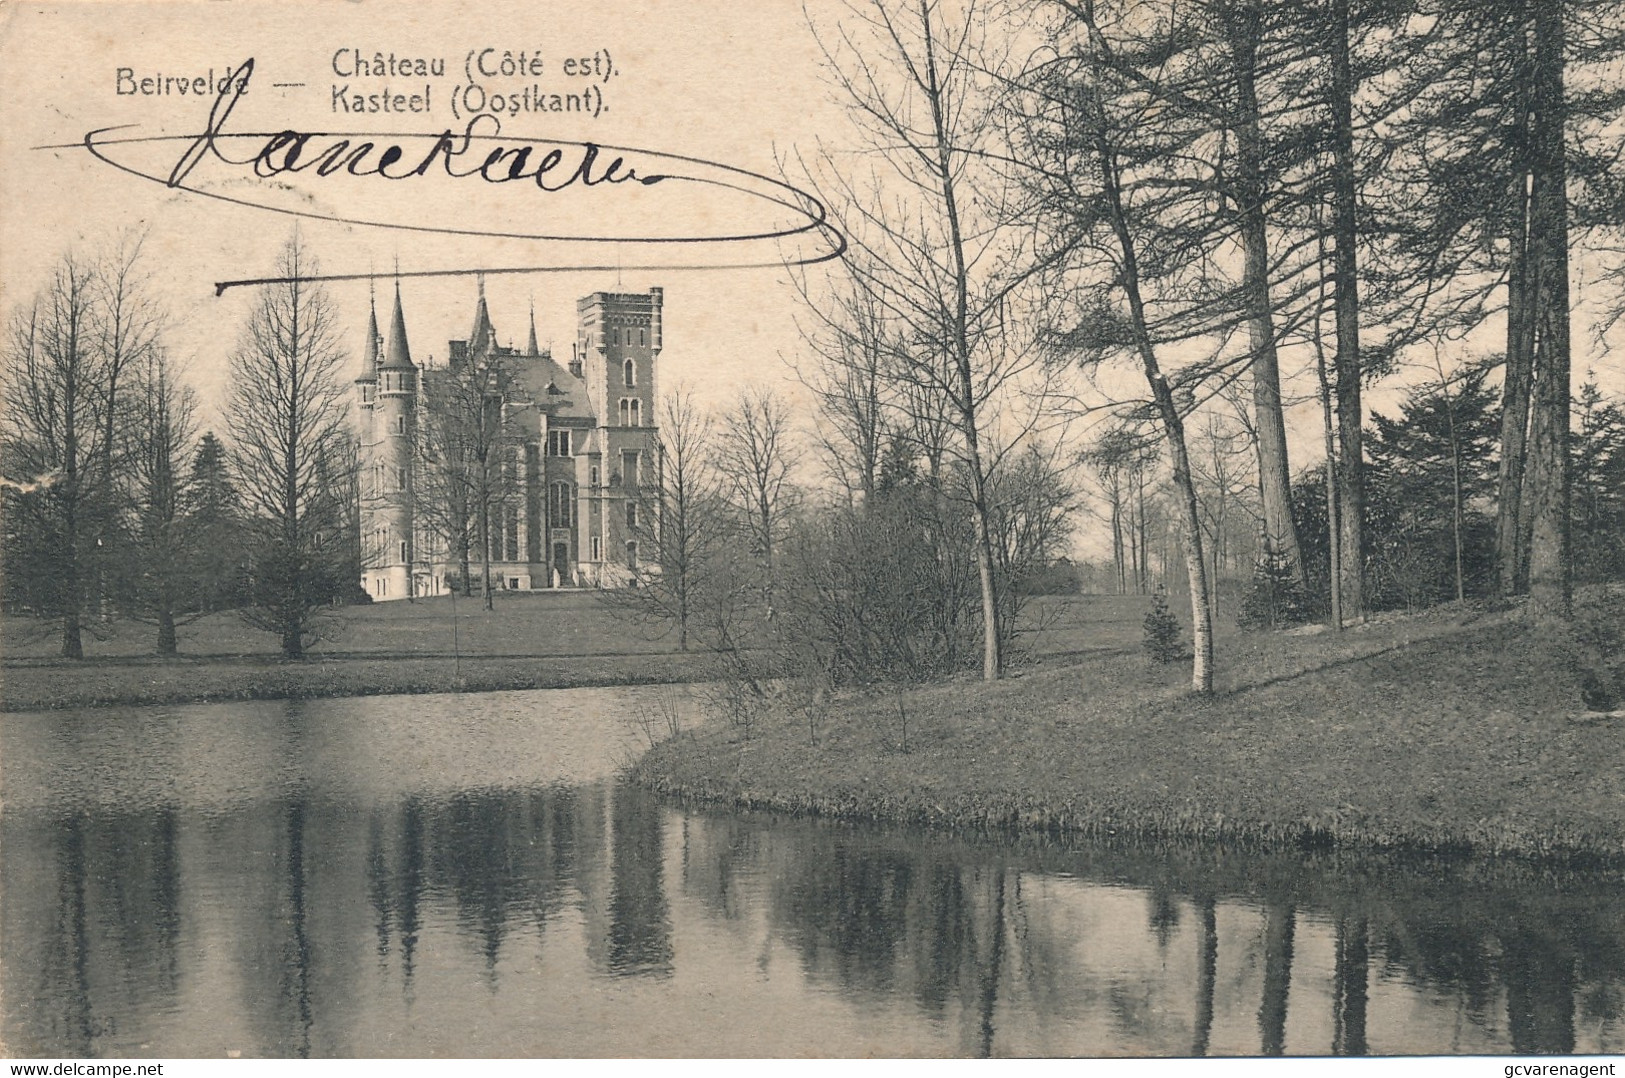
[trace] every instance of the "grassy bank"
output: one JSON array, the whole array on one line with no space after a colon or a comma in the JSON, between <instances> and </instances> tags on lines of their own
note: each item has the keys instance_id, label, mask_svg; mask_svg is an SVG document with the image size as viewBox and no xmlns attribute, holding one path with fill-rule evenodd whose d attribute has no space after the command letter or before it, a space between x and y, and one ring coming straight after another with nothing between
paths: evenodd
<instances>
[{"instance_id":1,"label":"grassy bank","mask_svg":"<svg viewBox=\"0 0 1625 1078\"><path fill-rule=\"evenodd\" d=\"M1337 635L1233 637L1221 641L1221 689L1207 699L1187 694L1180 671L1153 671L1128 649L1078 653L1002 683L961 682L878 696L840 698L815 712L811 732L804 713L760 721L748 733L723 723L656 747L634 771L638 782L676 796L794 812L973 828L1034 828L1089 834L1180 836L1261 844L1457 848L1494 853L1625 856L1625 720L1583 715L1576 679L1553 633L1512 612L1488 615L1460 609L1383 622Z\"/></svg>"},{"instance_id":2,"label":"grassy bank","mask_svg":"<svg viewBox=\"0 0 1625 1078\"><path fill-rule=\"evenodd\" d=\"M61 642L48 625L10 617L0 627L4 664L0 685L0 706L4 711L225 700L566 687L702 680L713 676L711 663L702 655L679 653L670 638L648 633L605 608L589 593L499 595L495 610L486 612L477 600L443 598L348 608L340 613L335 635L312 646L305 660L287 663L277 654L275 638L252 629L233 613L215 614L180 628L180 656L166 660L153 657L153 628L130 621L99 625L85 635L86 659L74 663L55 656Z\"/></svg>"},{"instance_id":3,"label":"grassy bank","mask_svg":"<svg viewBox=\"0 0 1625 1078\"><path fill-rule=\"evenodd\" d=\"M153 656L155 628L129 620L86 626L84 661L61 660L58 625L12 616L0 621L0 711L261 699L501 690L703 681L717 676L715 663L701 651L678 652L674 633L640 623L604 604L596 592L563 592L497 593L494 611L486 611L479 600L437 598L354 607L334 612L333 636L314 643L302 661L282 661L273 636L252 628L233 612L218 613L179 627L179 656L163 660ZM1136 647L1134 621L1142 600L1115 600L1103 608L1058 601L1038 602L1031 611L1037 655L1053 661Z\"/></svg>"}]
</instances>

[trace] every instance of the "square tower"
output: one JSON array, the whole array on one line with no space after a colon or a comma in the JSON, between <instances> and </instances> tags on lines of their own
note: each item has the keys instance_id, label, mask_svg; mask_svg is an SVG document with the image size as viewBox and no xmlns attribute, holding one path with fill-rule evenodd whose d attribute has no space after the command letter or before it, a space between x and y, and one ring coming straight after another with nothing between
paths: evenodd
<instances>
[{"instance_id":1,"label":"square tower","mask_svg":"<svg viewBox=\"0 0 1625 1078\"><path fill-rule=\"evenodd\" d=\"M645 293L594 293L578 300L578 336L575 353L581 378L597 418L595 449L604 484L593 513L594 520L588 536L590 559L597 563L598 578L606 583L654 552L640 547L651 524L646 489L656 476L656 391L658 359L663 345L662 326L663 289L656 287Z\"/></svg>"}]
</instances>

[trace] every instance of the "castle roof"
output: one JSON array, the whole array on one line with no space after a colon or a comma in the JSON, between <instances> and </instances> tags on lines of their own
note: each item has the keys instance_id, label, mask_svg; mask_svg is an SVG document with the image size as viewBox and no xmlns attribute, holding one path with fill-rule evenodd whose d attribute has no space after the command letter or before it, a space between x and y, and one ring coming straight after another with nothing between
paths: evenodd
<instances>
[{"instance_id":1,"label":"castle roof","mask_svg":"<svg viewBox=\"0 0 1625 1078\"><path fill-rule=\"evenodd\" d=\"M490 318L484 292L483 278L480 278L478 295L473 324L467 342L467 354L471 356L481 355L488 349L496 345L496 333Z\"/></svg>"},{"instance_id":2,"label":"castle roof","mask_svg":"<svg viewBox=\"0 0 1625 1078\"><path fill-rule=\"evenodd\" d=\"M407 340L398 281L396 285L394 307L391 322L391 328L386 349L384 361L381 366L388 369L410 369L414 368Z\"/></svg>"},{"instance_id":3,"label":"castle roof","mask_svg":"<svg viewBox=\"0 0 1625 1078\"><path fill-rule=\"evenodd\" d=\"M584 381L553 360L550 353L545 353L521 358L515 366L515 375L518 385L540 409L555 417L576 417L587 419L594 417Z\"/></svg>"},{"instance_id":4,"label":"castle roof","mask_svg":"<svg viewBox=\"0 0 1625 1078\"><path fill-rule=\"evenodd\" d=\"M370 307L369 318L361 370L356 382L376 382L376 370L379 360L379 334L375 302Z\"/></svg>"}]
</instances>

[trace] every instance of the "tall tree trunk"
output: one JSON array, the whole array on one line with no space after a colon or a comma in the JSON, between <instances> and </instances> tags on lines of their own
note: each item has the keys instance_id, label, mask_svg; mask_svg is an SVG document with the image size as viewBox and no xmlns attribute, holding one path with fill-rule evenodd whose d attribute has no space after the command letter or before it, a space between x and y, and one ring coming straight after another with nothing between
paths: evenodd
<instances>
[{"instance_id":1,"label":"tall tree trunk","mask_svg":"<svg viewBox=\"0 0 1625 1078\"><path fill-rule=\"evenodd\" d=\"M1260 491L1267 539L1272 549L1286 557L1300 583L1307 584L1291 503L1289 468L1270 286L1268 241L1264 203L1263 148L1258 122L1259 110L1254 81L1261 18L1256 0L1247 0L1236 8L1228 29L1236 90L1238 179L1235 185L1239 216L1238 238L1243 250L1243 288L1251 353L1252 388L1258 451Z\"/></svg>"},{"instance_id":2,"label":"tall tree trunk","mask_svg":"<svg viewBox=\"0 0 1625 1078\"><path fill-rule=\"evenodd\" d=\"M494 610L494 604L491 569L491 550L489 468L488 461L481 461L480 500L478 515L482 570L482 592L484 608L488 611Z\"/></svg>"},{"instance_id":3,"label":"tall tree trunk","mask_svg":"<svg viewBox=\"0 0 1625 1078\"><path fill-rule=\"evenodd\" d=\"M1320 389L1323 431L1325 484L1329 562L1330 618L1333 631L1341 631L1344 626L1343 579L1341 569L1343 535L1339 525L1340 493L1332 411L1331 388L1317 324L1316 341L1316 366Z\"/></svg>"},{"instance_id":4,"label":"tall tree trunk","mask_svg":"<svg viewBox=\"0 0 1625 1078\"><path fill-rule=\"evenodd\" d=\"M1514 66L1519 83L1515 141L1517 156L1509 189L1512 213L1509 243L1507 326L1502 399L1495 554L1498 592L1504 596L1519 594L1527 588L1527 523L1522 516L1534 350L1535 322L1532 307L1538 284L1530 258L1530 208L1529 141L1532 136L1528 104L1529 88L1527 26L1521 21L1513 40Z\"/></svg>"},{"instance_id":5,"label":"tall tree trunk","mask_svg":"<svg viewBox=\"0 0 1625 1078\"><path fill-rule=\"evenodd\" d=\"M1170 452L1174 486L1177 494L1192 608L1193 667L1192 686L1197 693L1213 691L1213 650L1211 602L1201 530L1200 515L1181 416L1167 380L1157 360L1139 284L1138 262L1123 201L1117 162L1106 140L1104 115L1100 115L1095 140L1100 173L1107 199L1112 226L1122 255L1120 281L1128 300L1136 348L1163 425Z\"/></svg>"},{"instance_id":6,"label":"tall tree trunk","mask_svg":"<svg viewBox=\"0 0 1625 1078\"><path fill-rule=\"evenodd\" d=\"M1534 81L1536 174L1531 234L1538 288L1534 311L1537 321L1536 367L1526 477L1530 529L1529 584L1532 598L1544 608L1567 617L1571 603L1569 431L1570 369L1568 250L1564 130L1565 126L1563 9L1559 4L1534 3L1535 49Z\"/></svg>"},{"instance_id":7,"label":"tall tree trunk","mask_svg":"<svg viewBox=\"0 0 1625 1078\"><path fill-rule=\"evenodd\" d=\"M1349 0L1333 0L1334 22L1331 35L1333 137L1334 281L1337 348L1334 360L1338 438L1335 515L1337 565L1333 570L1339 581L1336 593L1342 618L1358 622L1364 621L1363 542L1364 492L1362 378L1357 287L1357 206L1352 121L1353 83L1350 60Z\"/></svg>"},{"instance_id":8,"label":"tall tree trunk","mask_svg":"<svg viewBox=\"0 0 1625 1078\"><path fill-rule=\"evenodd\" d=\"M1113 558L1118 595L1127 594L1127 577L1125 561L1125 546L1122 517L1122 509L1120 489L1117 479L1114 475L1111 490L1111 519L1113 550Z\"/></svg>"},{"instance_id":9,"label":"tall tree trunk","mask_svg":"<svg viewBox=\"0 0 1625 1078\"><path fill-rule=\"evenodd\" d=\"M177 655L178 647L176 625L173 611L167 599L158 612L158 624L156 646L156 652L159 656L170 657Z\"/></svg>"},{"instance_id":10,"label":"tall tree trunk","mask_svg":"<svg viewBox=\"0 0 1625 1078\"><path fill-rule=\"evenodd\" d=\"M954 295L951 355L957 377L957 406L972 486L972 506L983 624L983 680L995 680L1002 675L1001 641L985 473L980 446L970 336L969 270L960 220L948 131L950 121L944 110L944 97L938 73L931 13L926 0L920 0L921 25L924 30L926 89L931 108L937 168L954 268Z\"/></svg>"}]
</instances>

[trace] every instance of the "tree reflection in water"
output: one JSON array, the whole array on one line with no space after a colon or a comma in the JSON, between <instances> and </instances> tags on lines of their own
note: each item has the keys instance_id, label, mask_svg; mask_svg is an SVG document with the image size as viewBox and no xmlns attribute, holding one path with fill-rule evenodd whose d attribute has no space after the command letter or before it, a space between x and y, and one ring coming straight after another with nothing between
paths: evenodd
<instances>
[{"instance_id":1,"label":"tree reflection in water","mask_svg":"<svg viewBox=\"0 0 1625 1078\"><path fill-rule=\"evenodd\" d=\"M548 998L556 1010L589 978L638 981L682 1022L716 1021L682 975L735 978L747 994L774 977L847 1002L852 1013L920 1023L913 1045L954 1054L1234 1054L1621 1050L1625 989L1625 927L1617 917L1617 875L1538 872L1510 864L1262 854L1193 847L1070 847L1031 837L997 842L755 815L684 811L624 785L589 784L419 793L362 804L304 791L206 813L167 803L134 810L81 803L66 811L8 811L0 820L0 949L5 1041L19 1051L80 1056L141 1053L156 1030L170 1030L150 1051L184 1055L220 1029L240 1030L245 1053L290 1056L347 1054L355 1028L383 1026L404 1054L417 1054L414 1025L449 983L478 984L489 997ZM1383 1008L1418 1025L1367 1030L1373 1003L1408 996L1446 1002L1445 1008ZM441 992L420 1000L418 984L432 958ZM1426 1022L1452 1005L1464 1022L1455 1030ZM705 1044L726 1046L725 1026Z\"/></svg>"}]
</instances>

